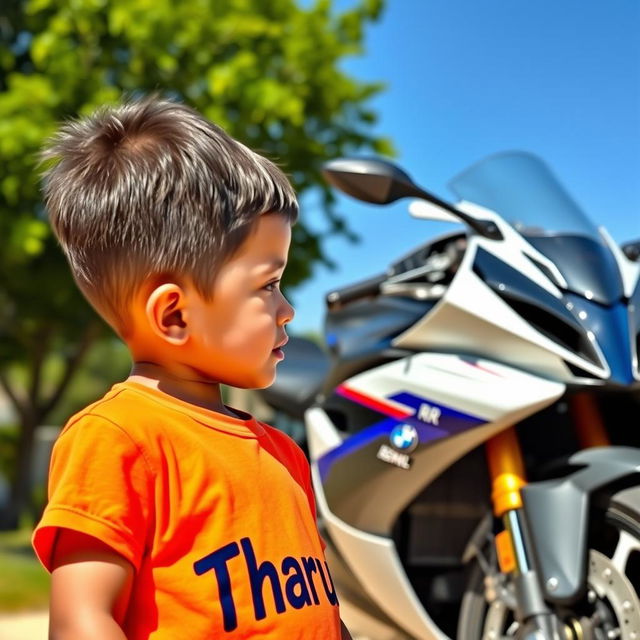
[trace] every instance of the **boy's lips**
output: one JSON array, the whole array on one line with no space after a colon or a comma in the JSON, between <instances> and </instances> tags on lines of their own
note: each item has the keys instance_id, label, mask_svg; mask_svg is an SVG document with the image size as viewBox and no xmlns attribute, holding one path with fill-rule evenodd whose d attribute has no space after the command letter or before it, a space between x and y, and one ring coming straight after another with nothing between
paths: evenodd
<instances>
[{"instance_id":1,"label":"boy's lips","mask_svg":"<svg viewBox=\"0 0 640 640\"><path fill-rule=\"evenodd\" d=\"M285 337L283 341L282 341L272 350L272 354L278 359L280 360L284 359L285 355L281 348L285 346L286 345L288 341L288 337Z\"/></svg>"}]
</instances>

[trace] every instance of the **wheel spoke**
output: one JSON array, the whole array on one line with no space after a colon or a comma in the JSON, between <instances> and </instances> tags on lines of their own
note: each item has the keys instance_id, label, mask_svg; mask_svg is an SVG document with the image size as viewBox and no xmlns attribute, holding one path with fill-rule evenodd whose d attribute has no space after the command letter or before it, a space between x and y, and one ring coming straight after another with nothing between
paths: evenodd
<instances>
[{"instance_id":1,"label":"wheel spoke","mask_svg":"<svg viewBox=\"0 0 640 640\"><path fill-rule=\"evenodd\" d=\"M613 565L623 574L625 573L626 565L629 557L632 551L636 550L640 551L640 541L624 530L621 530L617 546L611 560Z\"/></svg>"}]
</instances>

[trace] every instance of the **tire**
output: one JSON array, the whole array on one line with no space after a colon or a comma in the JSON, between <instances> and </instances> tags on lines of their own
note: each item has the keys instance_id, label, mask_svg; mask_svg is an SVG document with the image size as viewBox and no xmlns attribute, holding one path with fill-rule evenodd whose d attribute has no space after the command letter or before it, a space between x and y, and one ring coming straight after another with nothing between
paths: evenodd
<instances>
[{"instance_id":1,"label":"tire","mask_svg":"<svg viewBox=\"0 0 640 640\"><path fill-rule=\"evenodd\" d=\"M553 611L562 620L570 636L599 639L617 637L621 640L640 640L640 487L636 486L603 498L603 506L592 510L589 541L588 586L585 598L570 609L558 608ZM490 534L483 552L484 560L475 559L470 569L468 585L462 600L457 633L457 640L504 640L517 637L519 625L514 616L513 592L509 590L509 576L498 572L495 554L487 555L494 545ZM487 580L487 569L491 570ZM492 600L489 604L487 592Z\"/></svg>"}]
</instances>

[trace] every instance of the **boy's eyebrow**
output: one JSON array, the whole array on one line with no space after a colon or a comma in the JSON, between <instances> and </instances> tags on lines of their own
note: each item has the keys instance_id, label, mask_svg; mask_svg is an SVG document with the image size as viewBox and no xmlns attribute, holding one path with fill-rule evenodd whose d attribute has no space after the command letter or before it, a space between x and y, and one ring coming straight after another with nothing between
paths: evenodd
<instances>
[{"instance_id":1,"label":"boy's eyebrow","mask_svg":"<svg viewBox=\"0 0 640 640\"><path fill-rule=\"evenodd\" d=\"M265 266L263 270L264 272L268 272L281 269L286 266L286 261L279 258L275 258L268 261Z\"/></svg>"}]
</instances>

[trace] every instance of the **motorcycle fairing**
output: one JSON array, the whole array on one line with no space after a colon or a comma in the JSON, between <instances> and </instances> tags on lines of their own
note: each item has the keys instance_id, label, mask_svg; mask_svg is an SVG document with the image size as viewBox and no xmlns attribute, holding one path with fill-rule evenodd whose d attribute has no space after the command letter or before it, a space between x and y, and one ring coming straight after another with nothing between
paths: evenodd
<instances>
[{"instance_id":1,"label":"motorcycle fairing","mask_svg":"<svg viewBox=\"0 0 640 640\"><path fill-rule=\"evenodd\" d=\"M563 346L540 332L519 314L472 270L479 250L485 251L540 287L559 301L563 300L563 293L559 286L566 287L566 281L551 261L533 247L518 233L495 213L471 203L460 203L458 206L477 213L481 211L485 219L491 215L505 237L505 241L493 241L477 236L470 237L466 253L455 277L447 290L431 312L393 341L395 347L419 350L460 351L497 360L548 378L568 382L579 381L584 384L586 378L578 378L573 371L585 371L593 383L607 380L612 374L604 355L595 339L592 344L600 366ZM544 266L542 271L530 258ZM544 273L547 269L553 280Z\"/></svg>"},{"instance_id":2,"label":"motorcycle fairing","mask_svg":"<svg viewBox=\"0 0 640 640\"><path fill-rule=\"evenodd\" d=\"M440 341L449 329L446 324L466 316L465 332L476 335L466 350L458 335L442 342L446 350L459 353L419 353L376 367L341 381L345 388L384 404L401 391L429 401L431 405L450 408L471 418L467 429L440 437L423 438L412 455L413 463L409 470L397 468L375 457L380 443L403 416L382 416L376 427L353 445L346 443L330 417L320 406L309 410L306 415L314 482L320 511L329 535L353 574L377 605L416 637L445 638L421 605L403 567L390 532L400 513L419 492L459 458L494 435L557 400L566 390L561 380L574 378L565 361L602 378L608 372L563 349L535 330L472 272L473 259L479 245L513 266L548 293L560 301L565 280L553 263L533 248L507 224L502 222L515 248L472 236L469 247L447 292L425 316L391 341L391 346L409 351L439 351L438 346L428 344L419 333L417 341L409 338L421 324L429 322L459 295L454 316L443 321L441 334L429 332ZM500 345L506 334L513 336L513 348L487 353L488 359L478 358L477 345ZM471 314L463 300L479 290L482 299ZM524 345L524 357L514 359L520 370L503 364ZM499 307L492 323L486 319L486 310L493 305ZM478 340L478 326L497 335ZM528 372L530 359L538 365ZM552 380L540 378L542 372Z\"/></svg>"},{"instance_id":3,"label":"motorcycle fairing","mask_svg":"<svg viewBox=\"0 0 640 640\"><path fill-rule=\"evenodd\" d=\"M629 301L628 308L630 337L632 345L632 370L635 380L640 381L640 369L638 359L638 353L640 349L640 262L635 262L629 259L611 237L604 227L599 227L600 234L609 248L618 266L622 280L625 298Z\"/></svg>"},{"instance_id":4,"label":"motorcycle fairing","mask_svg":"<svg viewBox=\"0 0 640 640\"><path fill-rule=\"evenodd\" d=\"M430 443L440 438L447 437L485 423L484 419L458 411L445 405L439 404L430 399L405 391L397 391L385 398L377 398L367 393L357 391L354 387L344 384L335 389L338 394L371 409L379 413L381 420L354 435L338 447L327 453L317 461L322 480L326 482L334 465L343 458L354 455L361 449L375 448L389 443L390 435L397 426L409 425L415 428L418 439L418 446Z\"/></svg>"},{"instance_id":5,"label":"motorcycle fairing","mask_svg":"<svg viewBox=\"0 0 640 640\"><path fill-rule=\"evenodd\" d=\"M478 247L473 265L474 272L505 302L517 313L527 319L540 332L597 365L602 366L587 330L581 325L573 311L573 305L567 305L566 300L552 295L519 272L481 247Z\"/></svg>"},{"instance_id":6,"label":"motorcycle fairing","mask_svg":"<svg viewBox=\"0 0 640 640\"><path fill-rule=\"evenodd\" d=\"M599 227L598 231L612 254L618 267L622 281L624 297L627 299L631 298L638 285L640 277L640 262L636 262L629 259L610 235L605 227Z\"/></svg>"},{"instance_id":7,"label":"motorcycle fairing","mask_svg":"<svg viewBox=\"0 0 640 640\"><path fill-rule=\"evenodd\" d=\"M640 380L640 364L639 360L640 344L640 283L639 281L630 297L629 311L630 317L630 329L632 333L631 337L634 349L633 352L633 369L636 380Z\"/></svg>"},{"instance_id":8,"label":"motorcycle fairing","mask_svg":"<svg viewBox=\"0 0 640 640\"><path fill-rule=\"evenodd\" d=\"M450 464L489 437L486 432L499 431L550 404L564 393L565 386L492 361L442 353L420 353L375 368L350 378L341 388L350 396L346 401L358 405L366 402L373 418L368 428L344 441L333 419L321 408L308 410L305 416L308 426L311 460L318 465L321 484L316 490L322 491L331 512L353 527L369 532L388 536L398 515L416 494ZM413 463L407 471L377 459L380 444L391 445L390 434L395 426L408 422L416 426L420 441L411 455ZM439 425L429 421L430 410L422 408L424 404L441 411Z\"/></svg>"},{"instance_id":9,"label":"motorcycle fairing","mask_svg":"<svg viewBox=\"0 0 640 640\"><path fill-rule=\"evenodd\" d=\"M569 459L569 465L578 468L575 472L563 478L529 484L521 489L521 494L529 532L536 550L541 582L545 590L545 596L549 601L569 604L580 595L580 589L584 586L586 574L587 524L591 496L599 489L623 478L640 474L640 451L630 447L603 447L580 451ZM547 588L553 578L554 589ZM562 521L562 527L557 526Z\"/></svg>"},{"instance_id":10,"label":"motorcycle fairing","mask_svg":"<svg viewBox=\"0 0 640 640\"><path fill-rule=\"evenodd\" d=\"M313 481L319 508L327 533L345 563L371 599L394 620L400 620L406 631L414 637L442 640L446 639L425 610L409 581L392 538L392 528L400 513L420 491L457 460L495 434L556 401L565 392L565 386L491 361L447 354L423 353L385 365L351 378L346 385L362 395L351 394L353 401L362 400L364 395L378 403L379 407L396 412L409 406L386 397L395 395L393 390L404 389L415 397L423 398L420 389L429 388L431 402L449 408L456 402L458 418L465 415L471 418L467 427L454 434L422 441L412 453L415 462L407 472L376 458L377 443L352 447L350 438L346 443L332 421L321 407L310 408L304 416L308 432ZM390 422L379 432L387 440L396 419L388 418ZM328 464L330 469L322 476L320 467ZM408 396L398 396L406 402Z\"/></svg>"},{"instance_id":11,"label":"motorcycle fairing","mask_svg":"<svg viewBox=\"0 0 640 640\"><path fill-rule=\"evenodd\" d=\"M483 220L492 220L500 230L501 242L473 235L453 280L437 287L443 292L429 297L429 307L416 319L393 312L393 331L385 333L385 326L375 326L373 334L350 334L348 306L331 318L348 330L341 336L333 333L335 353L346 367L335 367L326 393L354 406L358 420L352 422L327 401L305 412L314 486L327 535L355 580L387 615L414 637L445 639L417 597L392 536L392 528L417 495L460 458L501 431L557 401L569 385L604 385L614 381L630 382L629 368L638 380L636 343L640 320L633 303L626 315L623 297L640 296L637 284L640 271L612 247L620 277L617 287L609 286L618 276L610 268L597 297L601 304L589 301L589 289L575 293L581 283L569 285L561 267L525 237L533 229L509 224L493 211L469 202L460 202L458 208ZM392 428L412 421L420 436L409 470L391 466L375 457L378 446L390 437ZM522 302L554 316L587 340L587 349L576 350L522 312ZM440 411L451 410L459 420L458 425L421 424L410 398ZM410 300L411 287L392 288L381 284L379 298L369 298L358 310L363 320L368 305L393 300ZM536 485L531 485L531 496L541 496L536 521L550 521L543 503L554 492L536 494ZM359 358L363 352L368 358L393 348L395 361L384 363ZM512 274L509 278L487 278L486 263ZM611 322L615 323L618 340L598 328ZM566 520L557 500L555 521ZM574 490L572 509L585 498ZM597 270L585 270L584 282L597 276ZM535 535L551 537L542 526ZM423 277L424 269L416 265L416 276ZM574 546L579 532L571 528ZM477 272L482 260L486 271ZM597 471L593 477L610 477ZM612 244L603 232L605 243Z\"/></svg>"},{"instance_id":12,"label":"motorcycle fairing","mask_svg":"<svg viewBox=\"0 0 640 640\"><path fill-rule=\"evenodd\" d=\"M630 333L629 316L626 303L619 301L606 306L573 293L565 292L560 300L551 295L482 247L477 247L473 268L475 273L505 302L519 315L526 318L535 329L555 342L596 365L602 366L595 344L603 354L611 371L608 383L627 385L635 381L632 354L635 350L635 337Z\"/></svg>"},{"instance_id":13,"label":"motorcycle fairing","mask_svg":"<svg viewBox=\"0 0 640 640\"><path fill-rule=\"evenodd\" d=\"M598 229L557 179L546 163L532 154L520 151L508 151L490 155L465 169L449 182L449 186L461 201L469 201L500 214L501 218L555 263L568 281L564 289L606 305L620 301L623 290L629 298L628 277L637 279L637 269L633 269L630 262L602 229Z\"/></svg>"},{"instance_id":14,"label":"motorcycle fairing","mask_svg":"<svg viewBox=\"0 0 640 640\"><path fill-rule=\"evenodd\" d=\"M609 387L635 385L638 379L633 364L635 357L635 337L632 333L628 307L623 301L610 306L603 306L576 295L567 293L565 299L575 312L583 316L583 324L606 358L610 373L606 383Z\"/></svg>"},{"instance_id":15,"label":"motorcycle fairing","mask_svg":"<svg viewBox=\"0 0 640 640\"><path fill-rule=\"evenodd\" d=\"M597 302L603 305L610 305L620 301L623 297L623 286L619 269L615 259L602 239L576 235L555 234L551 235L525 234L524 236L530 244L542 252L554 262L567 281L567 290Z\"/></svg>"},{"instance_id":16,"label":"motorcycle fairing","mask_svg":"<svg viewBox=\"0 0 640 640\"><path fill-rule=\"evenodd\" d=\"M333 361L323 389L325 394L330 394L336 386L355 374L388 361L397 359L411 353L404 350L394 349L390 346L394 339L429 313L436 303L439 296L427 299L417 299L410 296L390 295L381 295L374 297L369 297L338 307L331 307L325 321L326 344ZM455 232L442 235L402 256L388 268L388 285L399 278L405 278L411 273L422 271L444 252L455 254L440 275L447 282L451 280L465 250L456 247L458 242L466 243L466 233ZM433 289L433 283L426 280L424 274L418 279L424 287ZM279 366L279 372L288 369L288 364L286 360ZM280 383L276 378L275 387Z\"/></svg>"},{"instance_id":17,"label":"motorcycle fairing","mask_svg":"<svg viewBox=\"0 0 640 640\"><path fill-rule=\"evenodd\" d=\"M341 559L350 569L364 591L393 621L398 621L412 637L430 640L450 640L440 630L424 608L407 577L393 540L389 537L377 535L360 530L343 521L331 513L323 494L318 489L321 485L317 465L312 464L312 478L316 491L318 509L325 527L333 543L341 555ZM309 410L309 424L312 429L322 410L317 408Z\"/></svg>"}]
</instances>

